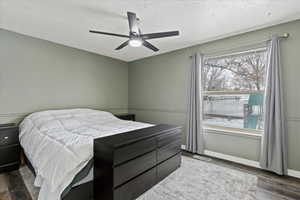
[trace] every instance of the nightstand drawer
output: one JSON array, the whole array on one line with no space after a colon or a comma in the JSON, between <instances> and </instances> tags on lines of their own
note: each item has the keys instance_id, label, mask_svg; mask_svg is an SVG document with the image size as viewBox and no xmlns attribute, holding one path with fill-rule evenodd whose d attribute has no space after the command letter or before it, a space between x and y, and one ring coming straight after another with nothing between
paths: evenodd
<instances>
[{"instance_id":1,"label":"nightstand drawer","mask_svg":"<svg viewBox=\"0 0 300 200\"><path fill-rule=\"evenodd\" d=\"M3 146L8 145L19 144L18 132L18 130L19 132L18 127L10 127L6 128L0 128L0 147Z\"/></svg>"},{"instance_id":2,"label":"nightstand drawer","mask_svg":"<svg viewBox=\"0 0 300 200\"><path fill-rule=\"evenodd\" d=\"M7 165L12 163L16 163L20 162L20 146L18 145L14 145L12 146L4 147L0 147L0 166L3 165Z\"/></svg>"},{"instance_id":3,"label":"nightstand drawer","mask_svg":"<svg viewBox=\"0 0 300 200\"><path fill-rule=\"evenodd\" d=\"M16 126L15 123L8 123L6 124L0 124L0 128L11 127L15 127Z\"/></svg>"},{"instance_id":4,"label":"nightstand drawer","mask_svg":"<svg viewBox=\"0 0 300 200\"><path fill-rule=\"evenodd\" d=\"M116 114L115 116L120 119L125 120L135 121L135 115L133 114Z\"/></svg>"}]
</instances>

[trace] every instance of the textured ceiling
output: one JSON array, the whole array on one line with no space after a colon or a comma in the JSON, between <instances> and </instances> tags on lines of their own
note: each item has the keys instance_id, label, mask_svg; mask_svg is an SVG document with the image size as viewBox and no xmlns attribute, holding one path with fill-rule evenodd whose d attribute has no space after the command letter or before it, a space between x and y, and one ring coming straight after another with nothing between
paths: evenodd
<instances>
[{"instance_id":1,"label":"textured ceiling","mask_svg":"<svg viewBox=\"0 0 300 200\"><path fill-rule=\"evenodd\" d=\"M130 61L178 49L223 37L293 20L300 18L300 0L117 0L22 0L0 0L0 28L51 41L61 44L120 59L126 61ZM160 52L154 53L143 47L138 48L126 47L120 51L113 50L125 39L88 33L88 29L93 29L124 34L128 34L128 27L126 15L127 11L136 12L140 20L140 25L142 32L147 33L161 31L179 30L181 34L179 37L151 40L151 42L159 48Z\"/></svg>"}]
</instances>

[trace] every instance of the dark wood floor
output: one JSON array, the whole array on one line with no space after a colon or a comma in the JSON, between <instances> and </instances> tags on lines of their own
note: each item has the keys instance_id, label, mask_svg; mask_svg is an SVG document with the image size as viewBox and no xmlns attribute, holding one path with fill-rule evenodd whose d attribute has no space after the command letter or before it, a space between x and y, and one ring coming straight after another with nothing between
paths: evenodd
<instances>
[{"instance_id":1,"label":"dark wood floor","mask_svg":"<svg viewBox=\"0 0 300 200\"><path fill-rule=\"evenodd\" d=\"M0 174L0 200L32 200L32 199L28 191L27 190L25 185L23 181L19 172L17 171L12 171L14 172L4 173Z\"/></svg>"}]
</instances>

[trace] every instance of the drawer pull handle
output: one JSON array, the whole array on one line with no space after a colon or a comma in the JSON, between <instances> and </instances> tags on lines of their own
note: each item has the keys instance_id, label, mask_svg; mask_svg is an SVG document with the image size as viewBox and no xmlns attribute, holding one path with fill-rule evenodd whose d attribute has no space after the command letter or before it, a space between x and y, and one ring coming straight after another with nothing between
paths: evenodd
<instances>
[{"instance_id":1,"label":"drawer pull handle","mask_svg":"<svg viewBox=\"0 0 300 200\"><path fill-rule=\"evenodd\" d=\"M6 140L10 137L7 136L5 136L4 139Z\"/></svg>"}]
</instances>

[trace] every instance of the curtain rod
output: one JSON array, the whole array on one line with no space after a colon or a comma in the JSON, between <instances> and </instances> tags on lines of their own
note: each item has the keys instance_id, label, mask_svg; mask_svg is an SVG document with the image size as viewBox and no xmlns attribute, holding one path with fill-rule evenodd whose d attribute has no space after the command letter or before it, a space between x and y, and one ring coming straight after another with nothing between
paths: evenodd
<instances>
[{"instance_id":1,"label":"curtain rod","mask_svg":"<svg viewBox=\"0 0 300 200\"><path fill-rule=\"evenodd\" d=\"M232 52L237 51L241 48L244 47L248 47L257 45L265 43L271 41L271 39L266 39L268 40L265 40L253 43L245 44L235 48L221 50L221 51L212 52L207 54L204 54L204 57L208 57L212 58L212 55L224 53L228 52ZM284 34L279 36L280 39L286 39L291 36L290 35L289 33L284 33ZM221 57L226 56L224 55L216 55L216 57ZM252 51L262 50L264 48L259 48L255 50ZM188 56L191 58L192 58L192 56ZM229 55L229 54L227 55L228 57ZM246 51L245 52L246 54Z\"/></svg>"}]
</instances>

